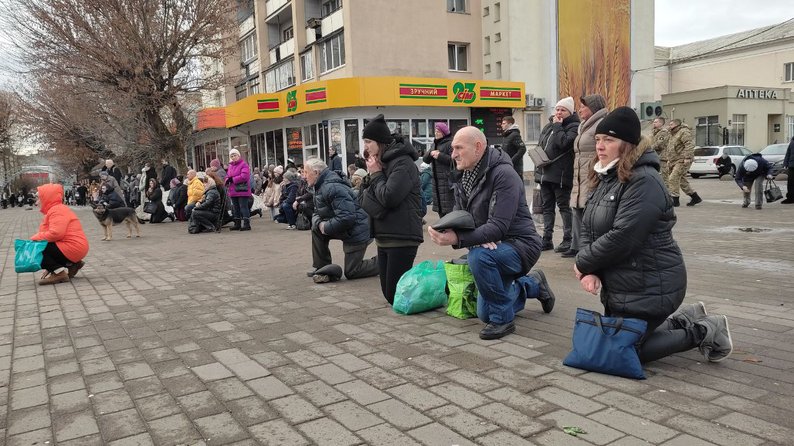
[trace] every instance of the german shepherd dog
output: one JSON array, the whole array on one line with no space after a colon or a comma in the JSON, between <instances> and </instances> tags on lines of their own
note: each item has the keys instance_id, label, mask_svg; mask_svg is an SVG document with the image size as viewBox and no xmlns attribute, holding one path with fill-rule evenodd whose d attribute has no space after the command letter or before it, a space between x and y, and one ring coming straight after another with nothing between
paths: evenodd
<instances>
[{"instance_id":1,"label":"german shepherd dog","mask_svg":"<svg viewBox=\"0 0 794 446\"><path fill-rule=\"evenodd\" d=\"M93 209L93 213L103 227L105 236L101 241L110 241L112 238L112 227L123 222L127 225L128 231L127 239L132 237L132 228L134 227L136 231L136 237L140 237L139 221L134 209L127 207L111 209L106 208L103 204L92 205Z\"/></svg>"}]
</instances>

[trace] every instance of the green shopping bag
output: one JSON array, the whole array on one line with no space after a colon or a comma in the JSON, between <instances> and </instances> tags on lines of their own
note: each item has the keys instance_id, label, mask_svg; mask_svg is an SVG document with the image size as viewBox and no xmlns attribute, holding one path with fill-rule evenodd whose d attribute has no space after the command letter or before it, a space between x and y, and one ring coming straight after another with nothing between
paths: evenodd
<instances>
[{"instance_id":1,"label":"green shopping bag","mask_svg":"<svg viewBox=\"0 0 794 446\"><path fill-rule=\"evenodd\" d=\"M446 313L451 316L460 319L465 319L477 317L477 291L473 276L467 263L461 263L447 262L444 264L447 280L447 285L449 293L449 298Z\"/></svg>"},{"instance_id":2,"label":"green shopping bag","mask_svg":"<svg viewBox=\"0 0 794 446\"><path fill-rule=\"evenodd\" d=\"M398 282L393 303L393 310L400 314L415 314L444 306L448 300L445 289L446 283L446 276L442 260L435 263L431 261L424 261L404 273Z\"/></svg>"},{"instance_id":3,"label":"green shopping bag","mask_svg":"<svg viewBox=\"0 0 794 446\"><path fill-rule=\"evenodd\" d=\"M17 273L30 272L35 272L41 270L41 263L43 259L43 251L46 247L48 242L45 240L39 241L16 239L14 243L15 247L15 270Z\"/></svg>"}]
</instances>

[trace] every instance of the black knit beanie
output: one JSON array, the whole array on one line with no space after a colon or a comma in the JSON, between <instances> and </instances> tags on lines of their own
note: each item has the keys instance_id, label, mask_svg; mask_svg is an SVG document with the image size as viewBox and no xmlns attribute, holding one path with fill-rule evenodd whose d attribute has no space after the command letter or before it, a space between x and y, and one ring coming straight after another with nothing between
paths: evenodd
<instances>
[{"instance_id":1,"label":"black knit beanie","mask_svg":"<svg viewBox=\"0 0 794 446\"><path fill-rule=\"evenodd\" d=\"M590 95L587 95L580 98L580 102L584 105L589 108L592 113L596 113L597 111L602 109L606 107L606 103L604 97L598 94L594 94Z\"/></svg>"},{"instance_id":2,"label":"black knit beanie","mask_svg":"<svg viewBox=\"0 0 794 446\"><path fill-rule=\"evenodd\" d=\"M641 125L637 114L631 107L622 106L612 111L603 118L596 128L596 134L600 134L609 135L630 143L635 145L639 144L641 136Z\"/></svg>"},{"instance_id":3,"label":"black knit beanie","mask_svg":"<svg viewBox=\"0 0 794 446\"><path fill-rule=\"evenodd\" d=\"M379 114L363 127L363 138L386 144L390 143L393 139L390 129L387 125L383 114Z\"/></svg>"}]
</instances>

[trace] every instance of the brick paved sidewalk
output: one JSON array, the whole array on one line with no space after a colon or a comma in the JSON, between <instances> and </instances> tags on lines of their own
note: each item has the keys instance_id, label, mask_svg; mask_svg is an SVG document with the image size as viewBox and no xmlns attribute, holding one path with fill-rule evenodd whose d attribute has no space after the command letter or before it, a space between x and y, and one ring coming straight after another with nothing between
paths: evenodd
<instances>
[{"instance_id":1,"label":"brick paved sidewalk","mask_svg":"<svg viewBox=\"0 0 794 446\"><path fill-rule=\"evenodd\" d=\"M498 341L480 341L478 320L458 321L438 311L412 316L398 316L386 306L376 278L316 285L304 275L310 264L310 236L255 217L252 232L188 235L184 223L145 224L142 239L124 240L125 229L118 226L112 242L100 242L101 230L87 209L77 209L92 244L86 266L71 283L39 287L34 274L13 273L13 239L34 233L42 215L35 211L0 209L0 445L292 444L559 445L599 444L732 445L794 444L794 293L788 285L794 265L794 206L771 204L761 211L740 208L736 188L711 178L691 181L706 201L694 208L681 207L675 234L684 251L689 273L688 301L703 300L711 312L729 315L736 349L731 359L719 364L705 364L696 349L646 366L647 380L637 381L578 371L560 365L569 348L573 314L577 306L600 309L598 299L581 291L571 271L572 261L546 252L540 262L559 298L553 313L545 315L536 301L518 316L516 333ZM425 242L416 260L448 259L460 253ZM578 426L588 432L575 438L564 433L562 426ZM332 243L335 259L341 260L341 245ZM762 232L741 232L740 228L757 228Z\"/></svg>"}]
</instances>

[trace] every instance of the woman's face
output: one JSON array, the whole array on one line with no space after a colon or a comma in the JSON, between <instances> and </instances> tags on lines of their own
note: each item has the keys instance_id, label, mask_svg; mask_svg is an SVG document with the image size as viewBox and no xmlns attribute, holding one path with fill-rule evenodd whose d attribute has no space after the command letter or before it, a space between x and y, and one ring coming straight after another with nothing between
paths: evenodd
<instances>
[{"instance_id":1,"label":"woman's face","mask_svg":"<svg viewBox=\"0 0 794 446\"><path fill-rule=\"evenodd\" d=\"M436 129L435 128L434 134L436 139L440 139L444 136L442 132L440 130Z\"/></svg>"},{"instance_id":2,"label":"woman's face","mask_svg":"<svg viewBox=\"0 0 794 446\"><path fill-rule=\"evenodd\" d=\"M596 143L596 153L602 166L605 166L620 157L620 148L623 142L623 141L610 135L600 134L595 135Z\"/></svg>"},{"instance_id":3,"label":"woman's face","mask_svg":"<svg viewBox=\"0 0 794 446\"><path fill-rule=\"evenodd\" d=\"M365 138L363 139L364 145L364 152L363 154L365 159L367 159L371 156L379 157L380 151L380 146L376 141Z\"/></svg>"},{"instance_id":4,"label":"woman's face","mask_svg":"<svg viewBox=\"0 0 794 446\"><path fill-rule=\"evenodd\" d=\"M156 180L152 179L150 179L149 182L149 187L152 188L157 184Z\"/></svg>"},{"instance_id":5,"label":"woman's face","mask_svg":"<svg viewBox=\"0 0 794 446\"><path fill-rule=\"evenodd\" d=\"M581 104L577 112L578 112L580 119L584 121L590 118L593 114L589 107L583 104Z\"/></svg>"}]
</instances>

